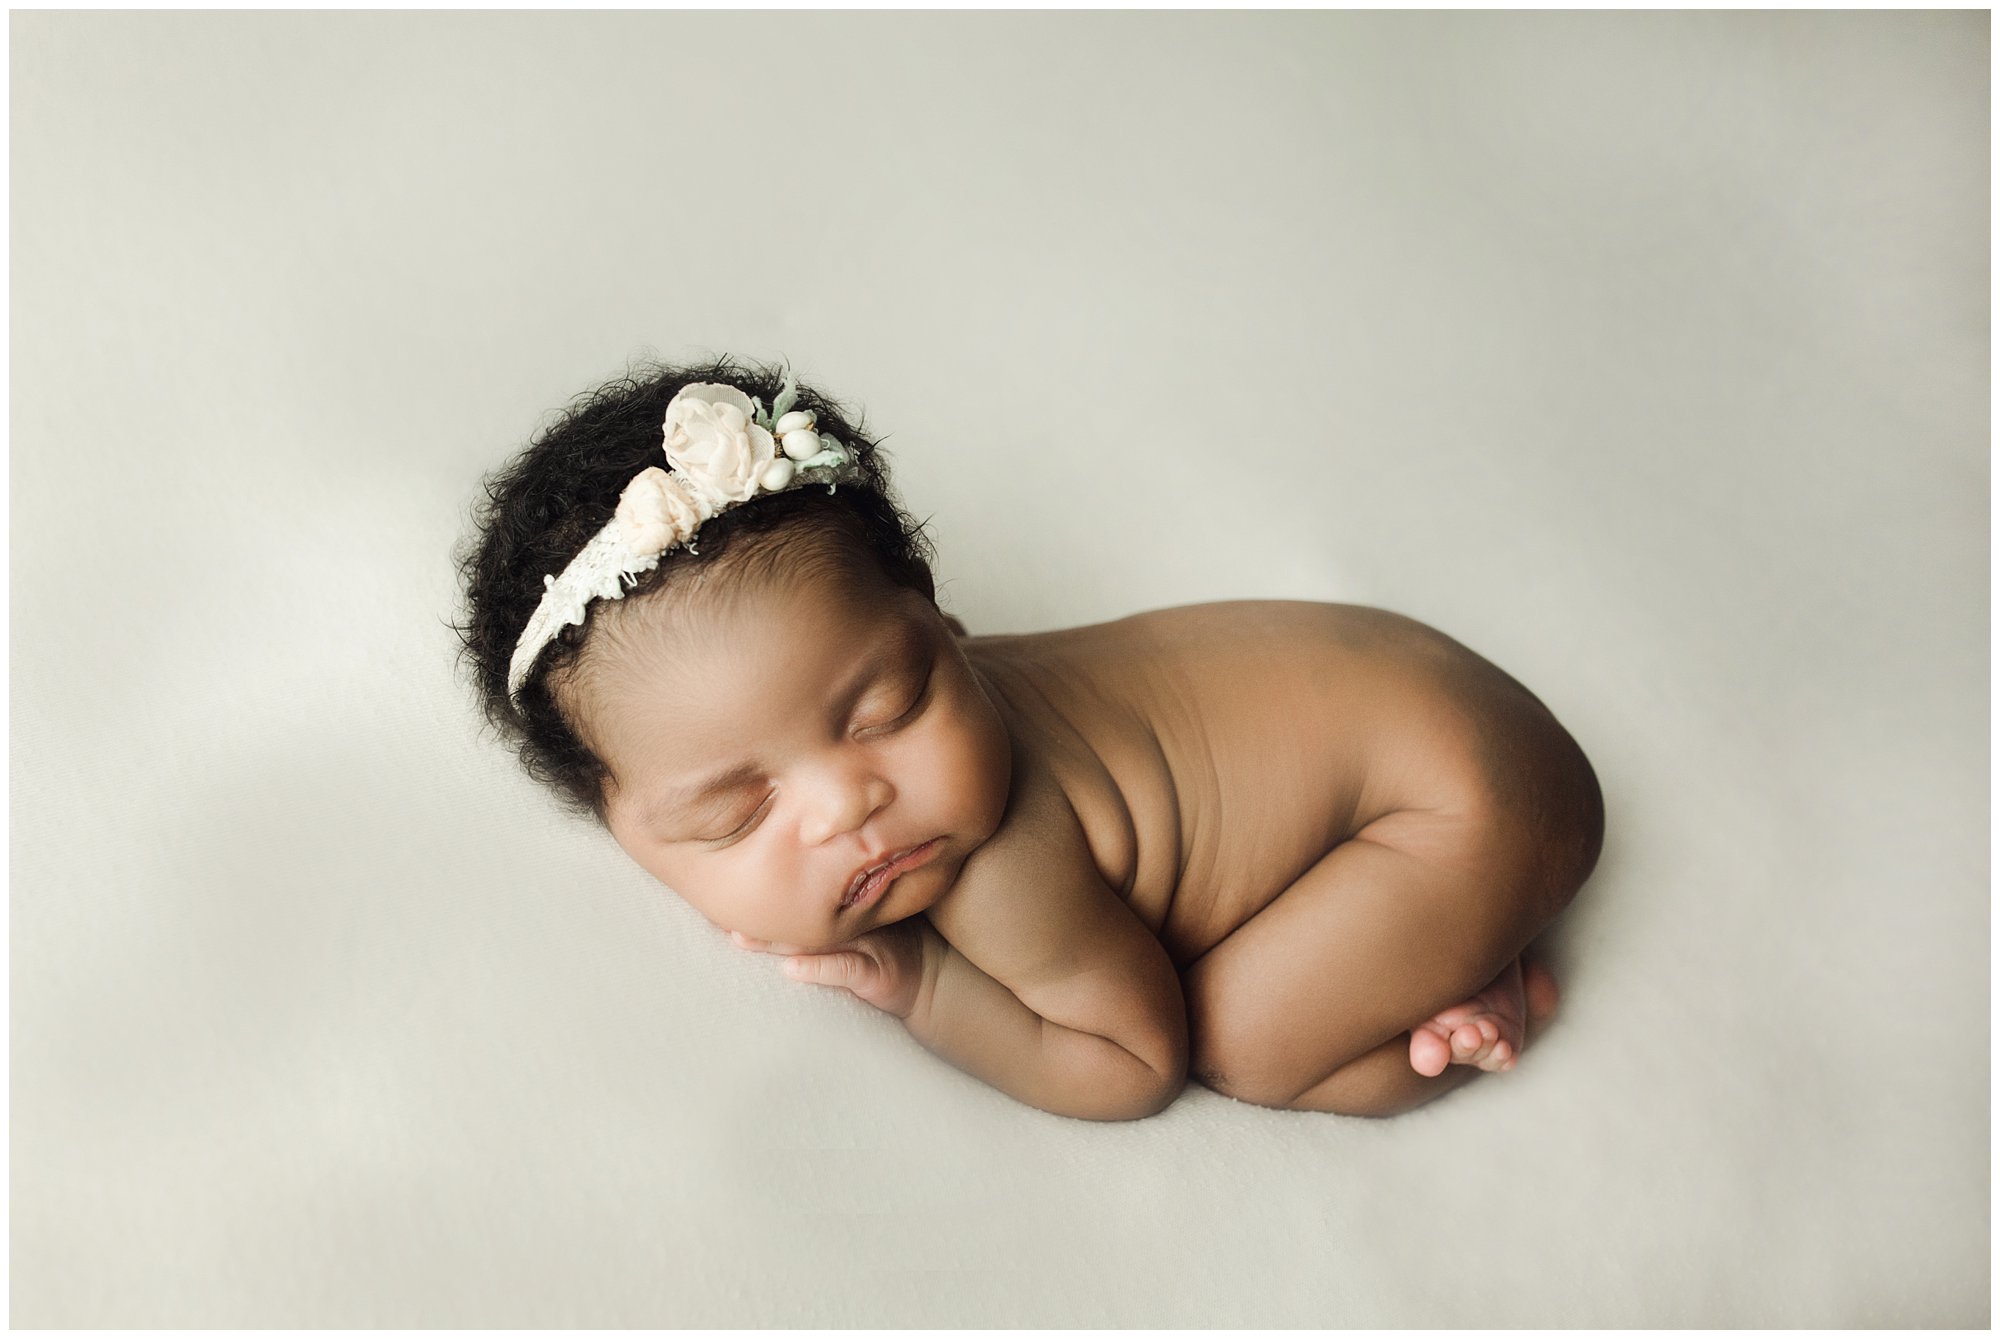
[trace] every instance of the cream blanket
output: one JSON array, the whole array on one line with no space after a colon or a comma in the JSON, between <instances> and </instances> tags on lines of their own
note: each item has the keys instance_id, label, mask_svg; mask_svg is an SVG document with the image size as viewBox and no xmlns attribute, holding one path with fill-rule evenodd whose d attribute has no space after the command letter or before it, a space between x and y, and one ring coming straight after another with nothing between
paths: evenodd
<instances>
[{"instance_id":1,"label":"cream blanket","mask_svg":"<svg viewBox=\"0 0 2000 1339\"><path fill-rule=\"evenodd\" d=\"M19 1326L1986 1326L1989 1314L1987 16L1984 12L25 13L12 26L12 1321ZM1565 1010L1519 1067L1388 1123L1259 1109L1195 1088L1155 1120L1103 1126L1028 1110L921 1051L891 1019L732 948L592 829L563 818L478 731L453 663L451 550L480 476L565 400L645 354L779 357L866 410L938 542L946 605L977 631L1046 628L1205 599L1278 596L1386 605L1445 629L1542 695L1595 760L1610 807L1603 864L1551 940Z\"/></svg>"}]
</instances>

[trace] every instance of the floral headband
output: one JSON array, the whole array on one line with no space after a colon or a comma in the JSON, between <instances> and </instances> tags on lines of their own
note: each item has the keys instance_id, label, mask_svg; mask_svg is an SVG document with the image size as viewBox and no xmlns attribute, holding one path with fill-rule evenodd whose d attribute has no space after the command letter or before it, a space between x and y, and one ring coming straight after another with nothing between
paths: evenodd
<instances>
[{"instance_id":1,"label":"floral headband","mask_svg":"<svg viewBox=\"0 0 2000 1339\"><path fill-rule=\"evenodd\" d=\"M545 593L521 635L510 663L509 696L517 695L539 653L565 626L583 623L591 600L618 599L668 552L683 546L695 552L693 540L702 523L757 496L824 481L831 493L838 482L852 477L852 459L836 438L816 432L814 412L790 409L796 398L795 379L788 371L782 390L768 413L759 400L728 384L701 383L685 386L668 405L663 420L663 452L674 473L655 465L644 470L624 487L614 516L557 576L544 576Z\"/></svg>"}]
</instances>

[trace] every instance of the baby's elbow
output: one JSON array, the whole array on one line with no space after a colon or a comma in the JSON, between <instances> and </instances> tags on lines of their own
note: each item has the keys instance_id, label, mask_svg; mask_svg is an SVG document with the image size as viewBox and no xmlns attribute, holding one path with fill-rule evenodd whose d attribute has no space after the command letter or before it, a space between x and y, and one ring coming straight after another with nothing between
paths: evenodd
<instances>
[{"instance_id":1,"label":"baby's elbow","mask_svg":"<svg viewBox=\"0 0 2000 1339\"><path fill-rule=\"evenodd\" d=\"M1186 1086L1189 1074L1191 1047L1189 1021L1180 979L1163 947L1149 940L1149 950L1126 979L1136 994L1129 999L1122 1027L1105 1029L1130 1061L1120 1078L1130 1100L1128 1120L1157 1114L1173 1103Z\"/></svg>"},{"instance_id":2,"label":"baby's elbow","mask_svg":"<svg viewBox=\"0 0 2000 1339\"><path fill-rule=\"evenodd\" d=\"M1177 1031L1167 1029L1160 1046L1149 1051L1147 1068L1151 1080L1142 1085L1134 1118L1143 1118L1158 1114L1172 1104L1186 1087L1189 1073L1189 1044L1183 1009L1183 1026Z\"/></svg>"},{"instance_id":3,"label":"baby's elbow","mask_svg":"<svg viewBox=\"0 0 2000 1339\"><path fill-rule=\"evenodd\" d=\"M1107 1118L1115 1120L1137 1120L1159 1114L1172 1104L1186 1087L1189 1069L1189 1045L1183 1010L1181 1028L1165 1027L1141 1044L1120 1046L1135 1063L1124 1067L1115 1081L1120 1094Z\"/></svg>"},{"instance_id":4,"label":"baby's elbow","mask_svg":"<svg viewBox=\"0 0 2000 1339\"><path fill-rule=\"evenodd\" d=\"M1175 1101L1186 1086L1186 1071L1184 1065L1178 1075L1164 1076L1152 1072L1149 1079L1125 1087L1114 1100L1098 1104L1094 1117L1107 1121L1127 1121L1144 1119L1161 1113Z\"/></svg>"},{"instance_id":5,"label":"baby's elbow","mask_svg":"<svg viewBox=\"0 0 2000 1339\"><path fill-rule=\"evenodd\" d=\"M1177 1075L1170 1076L1155 1088L1148 1101L1142 1105L1134 1118L1141 1119L1159 1114L1168 1108L1183 1092L1187 1083L1186 1067L1184 1063Z\"/></svg>"}]
</instances>

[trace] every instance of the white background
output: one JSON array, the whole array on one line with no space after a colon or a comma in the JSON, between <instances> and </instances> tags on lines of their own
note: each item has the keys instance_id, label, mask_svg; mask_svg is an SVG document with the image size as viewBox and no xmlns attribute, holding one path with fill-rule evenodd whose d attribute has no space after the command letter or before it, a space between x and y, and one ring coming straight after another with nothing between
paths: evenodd
<instances>
[{"instance_id":1,"label":"white background","mask_svg":"<svg viewBox=\"0 0 2000 1339\"><path fill-rule=\"evenodd\" d=\"M1985 11L1594 13L18 13L12 14L12 1322L24 1326L1983 1326L1988 1323L1988 22ZM452 557L480 480L565 402L645 356L778 358L865 414L938 544L945 605L977 631L1037 630L1214 598L1287 597L1379 604L1430 622L1510 671L1546 701L1595 761L1610 813L1601 868L1551 938L1565 1010L1519 1067L1388 1123L1260 1109L1196 1088L1154 1120L1096 1125L1030 1110L934 1059L888 1017L731 947L591 827L562 816L481 730L454 662Z\"/></svg>"}]
</instances>

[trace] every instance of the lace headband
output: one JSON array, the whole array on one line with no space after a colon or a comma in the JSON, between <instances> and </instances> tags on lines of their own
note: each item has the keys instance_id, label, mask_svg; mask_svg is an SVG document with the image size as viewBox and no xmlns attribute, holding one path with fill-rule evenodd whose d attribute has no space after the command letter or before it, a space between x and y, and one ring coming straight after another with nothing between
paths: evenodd
<instances>
[{"instance_id":1,"label":"lace headband","mask_svg":"<svg viewBox=\"0 0 2000 1339\"><path fill-rule=\"evenodd\" d=\"M797 394L791 373L768 413L759 400L728 384L701 383L685 386L668 405L663 420L663 452L674 473L655 465L640 472L623 490L614 516L557 576L544 576L544 595L520 637L509 667L509 697L517 695L541 650L567 626L584 622L590 601L619 599L668 552L684 546L693 552L695 535L704 522L757 496L823 482L831 492L838 483L855 477L852 459L836 438L816 432L814 412L791 410Z\"/></svg>"}]
</instances>

